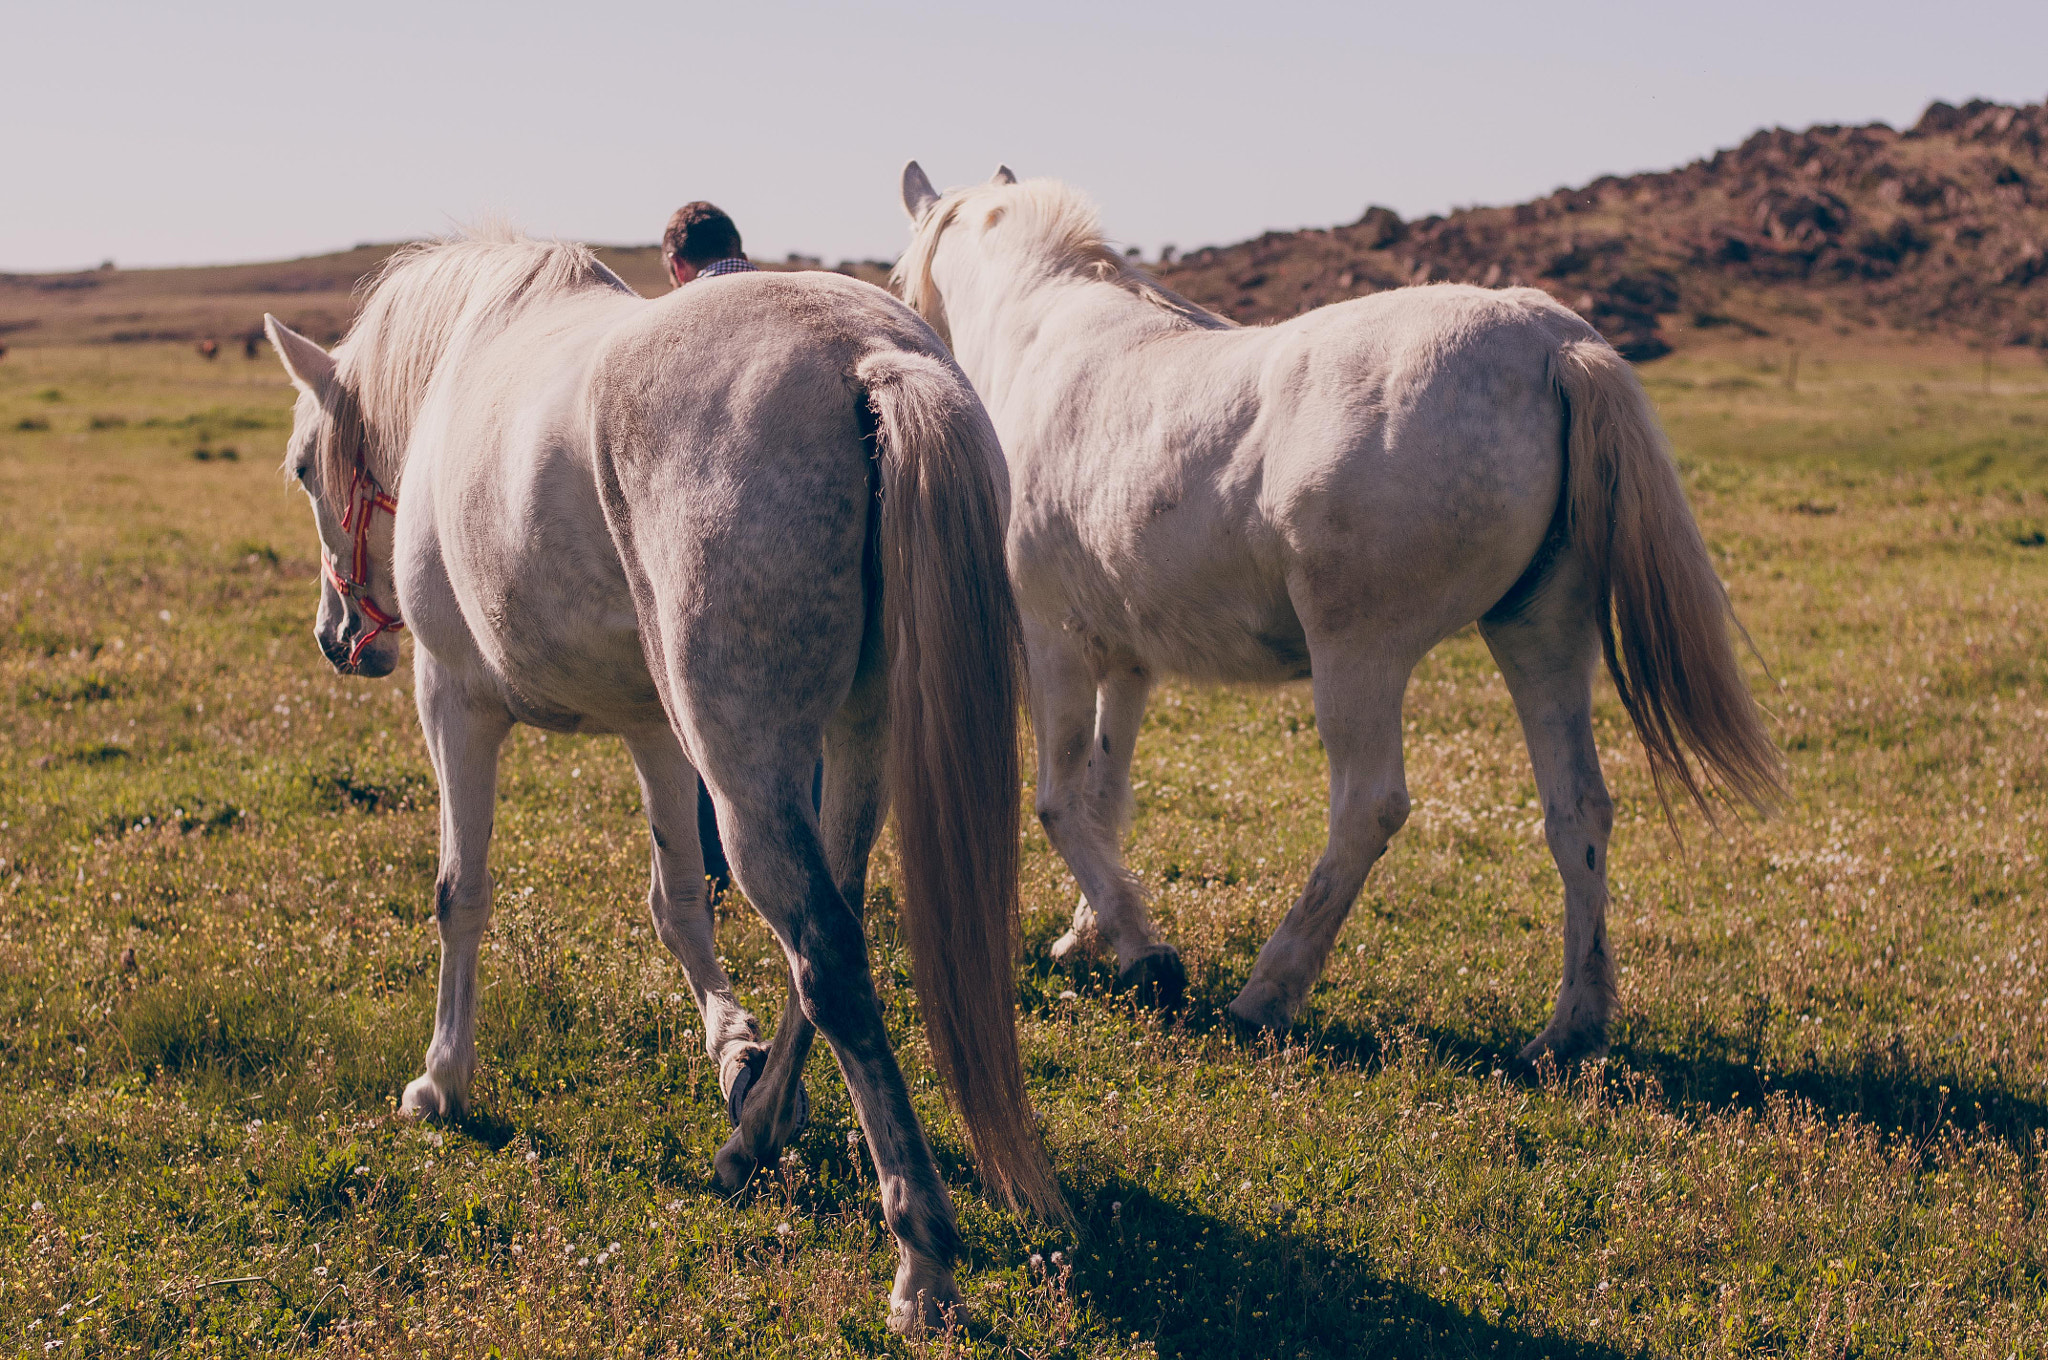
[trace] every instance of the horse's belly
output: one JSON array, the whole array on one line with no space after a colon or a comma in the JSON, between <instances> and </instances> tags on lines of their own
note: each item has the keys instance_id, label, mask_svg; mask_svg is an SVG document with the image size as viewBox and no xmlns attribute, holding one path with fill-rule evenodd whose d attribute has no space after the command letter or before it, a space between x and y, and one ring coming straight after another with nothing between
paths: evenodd
<instances>
[{"instance_id":1,"label":"horse's belly","mask_svg":"<svg viewBox=\"0 0 2048 1360\"><path fill-rule=\"evenodd\" d=\"M519 721L550 730L621 731L667 721L647 665L631 613L621 618L597 617L568 622L533 640L501 635L492 662L507 693L508 706Z\"/></svg>"},{"instance_id":2,"label":"horse's belly","mask_svg":"<svg viewBox=\"0 0 2048 1360\"><path fill-rule=\"evenodd\" d=\"M1212 551L1165 560L1167 554L1104 557L1083 552L1052 553L1020 564L1020 602L1049 623L1075 635L1104 660L1134 658L1154 673L1222 683L1281 683L1310 675L1306 638L1280 573L1237 553Z\"/></svg>"}]
</instances>

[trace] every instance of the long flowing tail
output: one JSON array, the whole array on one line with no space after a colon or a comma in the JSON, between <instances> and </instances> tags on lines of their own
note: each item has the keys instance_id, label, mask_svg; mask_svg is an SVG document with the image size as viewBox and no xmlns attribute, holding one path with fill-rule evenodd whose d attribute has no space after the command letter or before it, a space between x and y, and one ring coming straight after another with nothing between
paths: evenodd
<instances>
[{"instance_id":1,"label":"long flowing tail","mask_svg":"<svg viewBox=\"0 0 2048 1360\"><path fill-rule=\"evenodd\" d=\"M1713 795L1765 810L1785 793L1781 762L1743 678L1729 637L1732 609L1684 495L1673 459L1647 396L1627 362L1602 340L1564 341L1553 361L1553 376L1568 411L1569 520L1572 543L1592 566L1600 631L1609 672L1646 751L1657 790L1669 816L1668 786L1675 783L1713 820Z\"/></svg>"},{"instance_id":2,"label":"long flowing tail","mask_svg":"<svg viewBox=\"0 0 2048 1360\"><path fill-rule=\"evenodd\" d=\"M914 981L934 1059L967 1131L980 1173L1012 1207L1063 1220L1069 1212L1043 1148L1025 1088L1016 1039L1014 971L1017 939L1020 788L1017 721L1022 640L1003 553L1008 480L994 428L965 378L941 359L902 350L870 354L855 371L877 417L882 481L879 549L890 672L889 784L896 813L904 892L899 916L912 948Z\"/></svg>"}]
</instances>

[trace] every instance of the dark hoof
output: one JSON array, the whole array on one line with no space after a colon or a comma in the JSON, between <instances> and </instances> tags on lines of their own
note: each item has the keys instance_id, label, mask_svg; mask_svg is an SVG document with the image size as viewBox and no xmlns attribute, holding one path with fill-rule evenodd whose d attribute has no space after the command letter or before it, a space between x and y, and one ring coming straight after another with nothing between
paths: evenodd
<instances>
[{"instance_id":1,"label":"dark hoof","mask_svg":"<svg viewBox=\"0 0 2048 1360\"><path fill-rule=\"evenodd\" d=\"M735 1128L739 1126L747 1095L765 1069L769 1051L765 1050L754 1050L745 1058L728 1095L728 1115L731 1126ZM810 1107L807 1092L799 1077L795 1098L796 1117L792 1132L799 1132L809 1125Z\"/></svg>"},{"instance_id":2,"label":"dark hoof","mask_svg":"<svg viewBox=\"0 0 2048 1360\"><path fill-rule=\"evenodd\" d=\"M739 1126L746 1096L765 1068L768 1052L764 1049L757 1049L747 1055L727 1094L729 1123L735 1128Z\"/></svg>"},{"instance_id":3,"label":"dark hoof","mask_svg":"<svg viewBox=\"0 0 2048 1360\"><path fill-rule=\"evenodd\" d=\"M1129 993L1138 1004L1162 1011L1178 1010L1185 999L1186 971L1179 954L1170 947L1142 955L1118 974L1118 989Z\"/></svg>"}]
</instances>

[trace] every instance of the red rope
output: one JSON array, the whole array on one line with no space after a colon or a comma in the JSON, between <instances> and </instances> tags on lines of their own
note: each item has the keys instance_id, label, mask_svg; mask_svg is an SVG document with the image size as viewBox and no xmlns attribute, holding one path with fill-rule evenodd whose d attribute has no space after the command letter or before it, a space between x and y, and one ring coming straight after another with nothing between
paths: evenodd
<instances>
[{"instance_id":1,"label":"red rope","mask_svg":"<svg viewBox=\"0 0 2048 1360\"><path fill-rule=\"evenodd\" d=\"M385 611L368 591L370 560L370 527L373 514L380 509L395 516L397 505L395 498L384 492L368 474L359 460L351 482L341 527L352 531L353 545L350 575L344 577L332 557L327 562L331 582L344 598L354 598L359 609L375 626L360 636L352 647L348 663L354 667L370 642L387 631L402 630L405 626L399 615Z\"/></svg>"}]
</instances>

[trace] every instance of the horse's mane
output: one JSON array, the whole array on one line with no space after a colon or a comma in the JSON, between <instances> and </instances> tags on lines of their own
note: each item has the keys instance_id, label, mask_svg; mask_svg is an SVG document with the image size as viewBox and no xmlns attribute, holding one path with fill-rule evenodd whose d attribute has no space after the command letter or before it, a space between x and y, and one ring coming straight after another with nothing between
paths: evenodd
<instances>
[{"instance_id":1,"label":"horse's mane","mask_svg":"<svg viewBox=\"0 0 2048 1360\"><path fill-rule=\"evenodd\" d=\"M1158 283L1133 265L1104 239L1095 205L1079 191L1052 179L1034 179L1007 186L990 186L950 191L928 207L915 226L912 242L892 271L892 285L908 305L944 336L944 309L931 274L937 247L945 228L981 197L988 197L991 211L1000 211L1012 229L1005 234L1024 243L1021 262L1047 275L1063 274L1116 285L1164 311L1179 325L1193 329L1229 329L1236 325Z\"/></svg>"},{"instance_id":2,"label":"horse's mane","mask_svg":"<svg viewBox=\"0 0 2048 1360\"><path fill-rule=\"evenodd\" d=\"M364 302L346 336L334 351L339 381L327 432L316 455L327 495L344 497L359 452L366 470L383 486L395 492L412 424L438 366L456 339L497 332L530 306L591 288L633 292L583 244L530 239L509 228L493 225L402 247L359 286Z\"/></svg>"}]
</instances>

